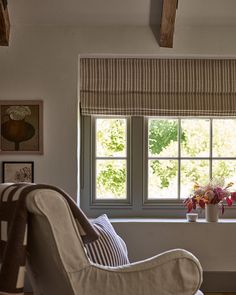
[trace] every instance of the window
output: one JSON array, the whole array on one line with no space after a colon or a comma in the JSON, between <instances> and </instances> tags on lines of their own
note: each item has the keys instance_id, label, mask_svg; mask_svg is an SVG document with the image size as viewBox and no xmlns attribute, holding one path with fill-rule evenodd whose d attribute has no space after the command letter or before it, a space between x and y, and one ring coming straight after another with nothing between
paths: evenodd
<instances>
[{"instance_id":1,"label":"window","mask_svg":"<svg viewBox=\"0 0 236 295\"><path fill-rule=\"evenodd\" d=\"M124 117L107 117L83 116L82 157L81 206L88 215L95 216L101 213L107 213L111 216L149 216L162 217L166 216L177 217L183 217L186 211L183 207L183 199L189 195L194 182L206 182L213 177L222 177L227 181L236 181L236 151L234 142L236 126L236 119L230 118L206 118Z\"/></svg>"},{"instance_id":2,"label":"window","mask_svg":"<svg viewBox=\"0 0 236 295\"><path fill-rule=\"evenodd\" d=\"M234 147L234 131L236 127L236 119L164 119L150 118L148 121L148 200L179 199L186 198L191 190L193 182L206 183L211 178L225 178L226 181L232 181L236 176L236 153Z\"/></svg>"},{"instance_id":3,"label":"window","mask_svg":"<svg viewBox=\"0 0 236 295\"><path fill-rule=\"evenodd\" d=\"M127 138L127 118L94 118L94 128L95 134L93 144L94 155L95 155L93 171L94 175L93 183L94 189L94 197L96 201L101 200L125 200L128 198L127 177L128 179L127 150L128 141Z\"/></svg>"}]
</instances>

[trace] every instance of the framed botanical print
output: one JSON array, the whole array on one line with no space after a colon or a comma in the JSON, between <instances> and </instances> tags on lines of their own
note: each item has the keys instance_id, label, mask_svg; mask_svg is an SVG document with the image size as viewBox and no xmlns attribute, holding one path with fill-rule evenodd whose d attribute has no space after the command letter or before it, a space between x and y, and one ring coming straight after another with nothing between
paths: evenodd
<instances>
[{"instance_id":1,"label":"framed botanical print","mask_svg":"<svg viewBox=\"0 0 236 295\"><path fill-rule=\"evenodd\" d=\"M31 183L34 182L34 162L16 162L10 161L8 162L3 162L2 165L2 182L7 183L11 182L15 183L22 182L27 182Z\"/></svg>"},{"instance_id":2,"label":"framed botanical print","mask_svg":"<svg viewBox=\"0 0 236 295\"><path fill-rule=\"evenodd\" d=\"M0 100L0 153L9 154L43 154L43 102L39 100L34 100L12 101L11 100L3 101Z\"/></svg>"}]
</instances>

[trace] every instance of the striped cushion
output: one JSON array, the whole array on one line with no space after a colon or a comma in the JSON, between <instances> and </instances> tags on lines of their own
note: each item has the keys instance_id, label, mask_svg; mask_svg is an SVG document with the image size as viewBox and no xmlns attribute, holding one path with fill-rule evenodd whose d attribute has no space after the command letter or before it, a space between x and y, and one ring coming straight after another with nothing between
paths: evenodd
<instances>
[{"instance_id":1,"label":"striped cushion","mask_svg":"<svg viewBox=\"0 0 236 295\"><path fill-rule=\"evenodd\" d=\"M91 261L97 264L108 266L113 266L113 267L122 265L129 264L128 254L127 252L127 248L124 241L118 236L108 218L105 214L99 217L92 222L94 226L100 234L99 239L91 243L85 244L85 247L87 251L87 254Z\"/></svg>"}]
</instances>

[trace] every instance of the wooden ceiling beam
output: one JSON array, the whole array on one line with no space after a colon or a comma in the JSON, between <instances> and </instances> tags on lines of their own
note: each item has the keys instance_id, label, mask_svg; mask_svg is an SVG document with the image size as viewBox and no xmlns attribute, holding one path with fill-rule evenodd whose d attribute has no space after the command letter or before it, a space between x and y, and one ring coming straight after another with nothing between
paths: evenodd
<instances>
[{"instance_id":1,"label":"wooden ceiling beam","mask_svg":"<svg viewBox=\"0 0 236 295\"><path fill-rule=\"evenodd\" d=\"M0 46L8 46L9 44L10 26L10 22L9 15L8 11L7 4L6 0L0 0Z\"/></svg>"},{"instance_id":2,"label":"wooden ceiling beam","mask_svg":"<svg viewBox=\"0 0 236 295\"><path fill-rule=\"evenodd\" d=\"M175 27L176 12L178 3L178 0L163 0L163 5L161 21L160 36L159 43L160 47L164 47L173 48L174 31Z\"/></svg>"}]
</instances>

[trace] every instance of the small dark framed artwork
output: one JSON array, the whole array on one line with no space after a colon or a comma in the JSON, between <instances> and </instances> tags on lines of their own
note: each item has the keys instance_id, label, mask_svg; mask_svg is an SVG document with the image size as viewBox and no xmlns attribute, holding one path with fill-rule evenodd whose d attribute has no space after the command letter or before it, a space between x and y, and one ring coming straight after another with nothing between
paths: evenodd
<instances>
[{"instance_id":1,"label":"small dark framed artwork","mask_svg":"<svg viewBox=\"0 0 236 295\"><path fill-rule=\"evenodd\" d=\"M34 162L16 162L11 161L7 162L3 162L2 165L2 182L5 183L14 182L12 183L24 182L33 183L34 181Z\"/></svg>"},{"instance_id":2,"label":"small dark framed artwork","mask_svg":"<svg viewBox=\"0 0 236 295\"><path fill-rule=\"evenodd\" d=\"M10 100L6 101L0 100L0 153L9 154L43 154L43 101L39 100L22 100L14 101Z\"/></svg>"}]
</instances>

